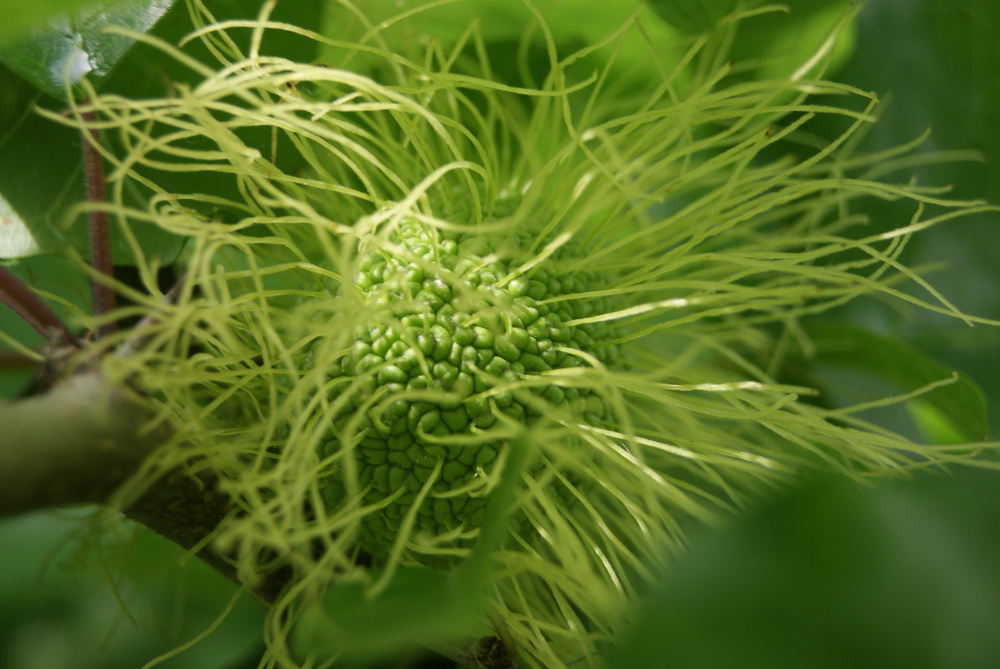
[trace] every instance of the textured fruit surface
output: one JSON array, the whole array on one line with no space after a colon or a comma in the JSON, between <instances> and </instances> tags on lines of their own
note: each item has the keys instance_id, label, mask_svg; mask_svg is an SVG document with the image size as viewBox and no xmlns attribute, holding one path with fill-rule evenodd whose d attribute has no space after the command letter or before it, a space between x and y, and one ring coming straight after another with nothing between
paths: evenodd
<instances>
[{"instance_id":1,"label":"textured fruit surface","mask_svg":"<svg viewBox=\"0 0 1000 669\"><path fill-rule=\"evenodd\" d=\"M437 536L474 530L481 524L488 496L483 483L506 443L498 434L506 422L530 426L553 412L590 425L602 421L606 402L586 388L578 389L553 370L607 363L617 355L616 346L602 344L604 325L573 322L604 311L608 298L576 297L597 289L598 278L593 272L570 270L570 250L560 250L534 263L539 245L533 235L522 232L503 239L445 233L413 221L402 223L389 237L390 244L364 255L353 284L377 315L356 331L352 349L329 374L351 393L350 406L335 420L334 438L324 445L329 456L351 444L365 504L389 503L363 520L360 544L375 555L383 553L399 533L401 521L439 465L440 469L418 511L415 531ZM343 465L327 491L328 504L339 505L345 494Z\"/></svg>"}]
</instances>

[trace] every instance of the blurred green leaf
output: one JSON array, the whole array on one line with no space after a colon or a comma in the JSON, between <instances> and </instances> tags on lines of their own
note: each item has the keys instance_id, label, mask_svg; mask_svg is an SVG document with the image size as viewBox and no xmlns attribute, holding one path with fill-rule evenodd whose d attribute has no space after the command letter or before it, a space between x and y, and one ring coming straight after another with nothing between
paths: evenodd
<instances>
[{"instance_id":1,"label":"blurred green leaf","mask_svg":"<svg viewBox=\"0 0 1000 669\"><path fill-rule=\"evenodd\" d=\"M984 162L937 162L898 176L901 180L918 179L922 184L953 185L953 197L965 199L984 198L1000 204L1000 39L1000 4L993 0L909 0L905 2L868 2L858 16L858 51L838 76L848 83L881 95L880 120L871 130L867 148L878 150L911 140L931 127L931 136L920 149L927 152L967 148L983 152ZM988 212L933 228L915 237L903 259L910 265L943 265L947 269L929 277L934 286L969 314L1000 320L1000 266L996 259L1000 241L1000 213ZM1000 429L1000 353L995 328L978 326L974 329L928 312L914 310L894 324L893 333L914 343L937 358L966 371L985 389L994 435ZM876 223L890 215L878 213L872 216Z\"/></svg>"},{"instance_id":2,"label":"blurred green leaf","mask_svg":"<svg viewBox=\"0 0 1000 669\"><path fill-rule=\"evenodd\" d=\"M908 401L906 406L912 418L922 433L931 441L938 444L955 444L967 441L967 436L958 431L953 421L937 407L930 403L919 399Z\"/></svg>"},{"instance_id":3,"label":"blurred green leaf","mask_svg":"<svg viewBox=\"0 0 1000 669\"><path fill-rule=\"evenodd\" d=\"M647 0L647 4L661 17L670 24L689 34L697 34L709 32L715 29L721 19L734 11L737 5L737 0Z\"/></svg>"},{"instance_id":4,"label":"blurred green leaf","mask_svg":"<svg viewBox=\"0 0 1000 669\"><path fill-rule=\"evenodd\" d=\"M643 667L753 669L889 669L993 669L1000 654L1000 540L1000 472L964 470L953 479L938 479L873 491L832 482L791 495L763 512L737 520L724 530L694 538L691 551L673 568L663 588L654 593L635 617L638 622L606 666L612 669Z\"/></svg>"},{"instance_id":5,"label":"blurred green leaf","mask_svg":"<svg viewBox=\"0 0 1000 669\"><path fill-rule=\"evenodd\" d=\"M6 67L0 64L0 89L4 93L0 98L0 144L0 193L27 226L42 252L56 251L67 244L66 234L61 228L63 213L72 203L84 199L79 137L72 129L46 121L34 112L33 105L45 102L51 107L55 102L45 99L41 92ZM87 248L86 239L80 238L76 246L82 251Z\"/></svg>"},{"instance_id":6,"label":"blurred green leaf","mask_svg":"<svg viewBox=\"0 0 1000 669\"><path fill-rule=\"evenodd\" d=\"M79 508L6 519L0 526L0 545L18 548L0 552L0 665L5 669L136 669L204 633L223 613L238 587L198 560L182 561L183 550L146 530L133 535L130 522L104 534L86 521L93 509ZM185 652L156 664L161 669L230 669L256 666L264 648L260 636L264 613L260 606L244 593L213 632Z\"/></svg>"},{"instance_id":7,"label":"blurred green leaf","mask_svg":"<svg viewBox=\"0 0 1000 669\"><path fill-rule=\"evenodd\" d=\"M293 647L302 655L325 659L343 654L348 658L362 662L394 655L423 643L438 642L472 634L476 628L469 625L477 619L481 603L478 597L457 587L459 582L448 573L425 568L411 567L397 569L389 588L375 598L370 598L365 583L342 584L330 589L323 599L322 606L309 609L296 624L293 633ZM380 575L376 570L372 576Z\"/></svg>"},{"instance_id":8,"label":"blurred green leaf","mask_svg":"<svg viewBox=\"0 0 1000 669\"><path fill-rule=\"evenodd\" d=\"M27 35L0 47L0 61L50 96L63 99L85 77L97 88L126 53L135 44L135 39L119 34L107 34L104 29L110 26L121 27L140 33L147 32L166 12L175 0L144 0L104 5L96 5L70 14L53 17L43 26L37 27Z\"/></svg>"},{"instance_id":9,"label":"blurred green leaf","mask_svg":"<svg viewBox=\"0 0 1000 669\"><path fill-rule=\"evenodd\" d=\"M89 230L83 217L67 221L66 211L75 204L86 199L83 179L81 138L75 130L48 120L36 113L35 105L59 110L61 104L42 93L4 66L0 65L0 89L6 93L0 106L0 193L27 228L37 244L37 253L59 253L70 245L84 258L90 257ZM134 230L148 257L158 256L168 263L181 248L181 240L151 225L138 225ZM112 253L115 264L134 264L129 246L116 236L112 225ZM24 253L9 253L0 257L13 257Z\"/></svg>"},{"instance_id":10,"label":"blurred green leaf","mask_svg":"<svg viewBox=\"0 0 1000 669\"><path fill-rule=\"evenodd\" d=\"M658 18L637 0L574 0L570 2L535 3L538 16L521 0L463 0L462 2L433 5L384 28L388 32L395 30L405 33L414 28L440 41L446 51L452 48L474 20L486 47L494 77L516 86L542 86L551 68L545 34L551 34L559 57L565 58L576 51L606 38L641 9L638 18L642 34L634 27L628 28L621 39L574 63L569 69L569 77L589 77L594 71L608 66L608 58L614 50L612 81L621 86L624 95L632 94L658 82L664 76L660 68L679 59L690 46L692 40ZM330 10L327 33L360 38L370 27L346 7L333 6ZM373 25L400 13L396 0L365 0L363 6ZM366 58L352 56L348 68L366 70ZM413 42L415 52L407 55L420 59L424 45ZM330 49L323 55L333 62L337 60L337 50ZM520 50L522 39L528 39L527 54ZM544 22L546 30L540 29L539 16Z\"/></svg>"},{"instance_id":11,"label":"blurred green leaf","mask_svg":"<svg viewBox=\"0 0 1000 669\"><path fill-rule=\"evenodd\" d=\"M836 25L855 11L852 6L839 0L786 0L780 3L781 11L771 11L747 18L740 24L729 55L737 65L749 65L753 67L752 76L760 79L788 77L805 63L820 49ZM830 60L824 76L835 78L838 70L848 61L856 46L856 34L855 21L850 21L841 31L829 56Z\"/></svg>"},{"instance_id":12,"label":"blurred green leaf","mask_svg":"<svg viewBox=\"0 0 1000 669\"><path fill-rule=\"evenodd\" d=\"M919 396L919 400L936 409L939 420L946 421L949 427L948 434L959 435L966 441L980 441L988 437L989 429L984 397L977 385L967 376L941 363L902 341L884 337L845 322L820 321L806 324L806 331L815 348L813 359L831 367L854 370L887 382L900 393L909 392L957 376L955 382L935 388ZM938 435L942 437L946 433L939 430Z\"/></svg>"}]
</instances>

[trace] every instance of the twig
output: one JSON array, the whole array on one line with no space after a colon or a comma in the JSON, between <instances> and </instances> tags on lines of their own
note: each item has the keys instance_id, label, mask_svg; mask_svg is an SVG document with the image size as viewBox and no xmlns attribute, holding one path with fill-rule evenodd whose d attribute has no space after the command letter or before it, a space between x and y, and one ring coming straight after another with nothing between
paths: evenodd
<instances>
[{"instance_id":1,"label":"twig","mask_svg":"<svg viewBox=\"0 0 1000 669\"><path fill-rule=\"evenodd\" d=\"M92 125L84 130L84 168L88 200L94 203L106 203L106 196L102 157L97 148L100 144L98 129ZM91 260L93 268L99 273L110 278L112 273L110 234L106 211L94 209L89 212L91 248ZM100 281L94 281L93 289L94 315L99 317L112 312L115 306L115 297L112 288ZM106 322L99 327L98 335L103 337L115 331L116 327L114 322ZM81 116L86 123L93 124L96 120L95 111L84 111Z\"/></svg>"},{"instance_id":2,"label":"twig","mask_svg":"<svg viewBox=\"0 0 1000 669\"><path fill-rule=\"evenodd\" d=\"M77 343L76 339L56 313L12 272L4 267L0 267L0 301L9 307L28 324L47 339L51 338L54 330L60 332L65 336L67 341Z\"/></svg>"}]
</instances>

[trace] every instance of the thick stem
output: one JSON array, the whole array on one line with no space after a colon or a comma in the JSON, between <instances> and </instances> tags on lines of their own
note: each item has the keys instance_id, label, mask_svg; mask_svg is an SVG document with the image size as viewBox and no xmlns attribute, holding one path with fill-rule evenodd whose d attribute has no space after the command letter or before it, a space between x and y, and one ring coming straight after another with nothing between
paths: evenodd
<instances>
[{"instance_id":1,"label":"thick stem","mask_svg":"<svg viewBox=\"0 0 1000 669\"><path fill-rule=\"evenodd\" d=\"M98 130L94 127L90 127L85 130L84 141L84 168L88 200L94 203L105 203L106 197L102 157L97 148L100 144ZM94 269L101 274L110 278L112 274L112 267L110 233L106 211L91 210L89 215L91 246L91 262ZM110 286L95 280L93 287L94 312L97 317L112 312L115 306L115 296ZM99 336L104 336L115 330L115 324L111 322L100 325ZM82 112L84 122L91 123L96 122L96 114L92 111Z\"/></svg>"},{"instance_id":2,"label":"thick stem","mask_svg":"<svg viewBox=\"0 0 1000 669\"><path fill-rule=\"evenodd\" d=\"M0 405L0 518L58 505L106 502L124 481L137 472L144 461L173 436L170 428L147 429L148 411L138 398L125 389L109 383L96 371L72 376L42 395ZM160 478L124 509L123 514L188 550L202 543L232 511L233 501L217 487L218 475L206 470L195 476L176 470ZM251 589L262 604L272 602L290 578L288 569L265 574ZM238 573L232 561L209 546L200 550L197 555L229 579L239 583Z\"/></svg>"},{"instance_id":3,"label":"thick stem","mask_svg":"<svg viewBox=\"0 0 1000 669\"><path fill-rule=\"evenodd\" d=\"M142 432L144 411L130 396L106 383L96 374L81 374L68 379L43 395L0 405L0 516L15 514L51 505L100 502L107 498L167 436L163 430Z\"/></svg>"}]
</instances>

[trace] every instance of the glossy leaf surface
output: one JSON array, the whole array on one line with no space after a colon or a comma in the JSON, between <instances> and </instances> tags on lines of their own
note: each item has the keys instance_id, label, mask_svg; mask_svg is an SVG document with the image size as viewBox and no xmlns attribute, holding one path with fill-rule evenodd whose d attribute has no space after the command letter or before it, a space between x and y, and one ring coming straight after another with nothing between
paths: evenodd
<instances>
[{"instance_id":1,"label":"glossy leaf surface","mask_svg":"<svg viewBox=\"0 0 1000 669\"><path fill-rule=\"evenodd\" d=\"M0 40L20 36L25 30L38 25L59 12L63 12L94 3L87 0L33 0L29 2L22 0L0 0L0 16L4 17L0 25ZM112 4L113 0L103 4L108 5Z\"/></svg>"},{"instance_id":2,"label":"glossy leaf surface","mask_svg":"<svg viewBox=\"0 0 1000 669\"><path fill-rule=\"evenodd\" d=\"M118 27L141 33L147 32L167 11L174 0L144 0L140 2L129 2L93 6L50 18L45 25L33 29L26 35L0 48L0 61L19 74L45 93L56 98L66 99L85 75L92 86L98 87L136 41L132 37L106 32L107 27Z\"/></svg>"}]
</instances>

